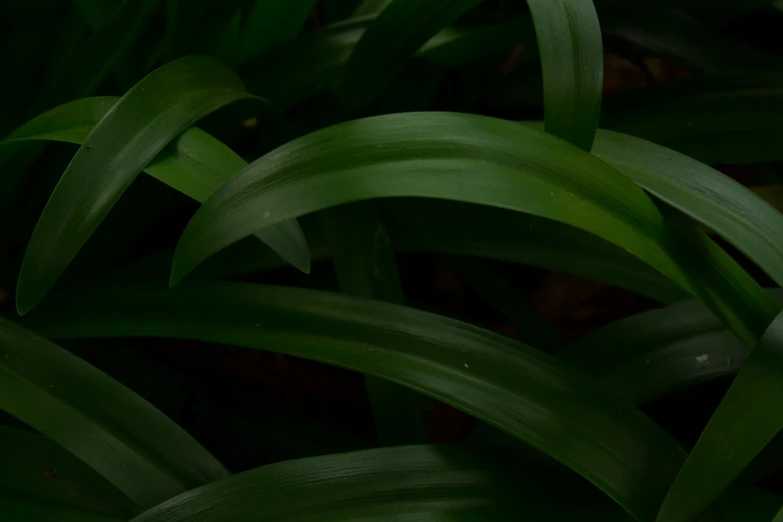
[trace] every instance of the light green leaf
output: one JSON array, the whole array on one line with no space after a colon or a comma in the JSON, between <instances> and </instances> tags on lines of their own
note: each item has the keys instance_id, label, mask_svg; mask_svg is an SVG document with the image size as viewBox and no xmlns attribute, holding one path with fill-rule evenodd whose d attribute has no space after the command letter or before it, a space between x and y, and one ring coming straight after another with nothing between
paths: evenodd
<instances>
[{"instance_id":1,"label":"light green leaf","mask_svg":"<svg viewBox=\"0 0 783 522\"><path fill-rule=\"evenodd\" d=\"M0 318L0 408L28 424L65 448L91 467L141 507L147 508L194 487L227 476L226 469L192 438L164 415L130 390L93 367L42 337Z\"/></svg>"},{"instance_id":2,"label":"light green leaf","mask_svg":"<svg viewBox=\"0 0 783 522\"><path fill-rule=\"evenodd\" d=\"M144 171L166 184L199 202L204 202L236 173L247 165L244 160L218 140L197 128L191 127L179 136L144 167ZM31 140L55 140L82 145L102 117L119 101L118 97L96 97L82 99L67 103L38 116L19 128L2 143ZM306 240L295 219L278 225L255 231L255 235L286 261L306 273L311 269Z\"/></svg>"},{"instance_id":3,"label":"light green leaf","mask_svg":"<svg viewBox=\"0 0 783 522\"><path fill-rule=\"evenodd\" d=\"M461 322L396 305L309 290L234 283L204 283L169 291L162 287L138 285L105 286L76 295L65 295L62 302L53 298L28 317L37 330L54 337L164 337L185 338L276 351L342 366L397 382L459 408L544 451L587 478L639 519L651 519L685 455L676 443L650 419L569 366L520 343Z\"/></svg>"}]
</instances>

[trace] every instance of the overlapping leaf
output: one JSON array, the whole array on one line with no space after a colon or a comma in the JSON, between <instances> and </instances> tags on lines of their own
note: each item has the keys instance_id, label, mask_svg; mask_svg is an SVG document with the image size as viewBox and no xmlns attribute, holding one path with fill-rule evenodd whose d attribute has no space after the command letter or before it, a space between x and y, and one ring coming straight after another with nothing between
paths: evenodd
<instances>
[{"instance_id":1,"label":"overlapping leaf","mask_svg":"<svg viewBox=\"0 0 783 522\"><path fill-rule=\"evenodd\" d=\"M106 286L92 291L64 297L67 308L54 300L28 317L39 331L54 337L92 337L135 336L178 337L273 350L335 364L392 380L458 407L547 452L593 482L640 519L650 519L658 509L663 494L684 458L682 450L652 421L565 364L510 339L459 322L404 307L307 290L228 283L206 283L169 291L162 287Z\"/></svg>"},{"instance_id":2,"label":"overlapping leaf","mask_svg":"<svg viewBox=\"0 0 783 522\"><path fill-rule=\"evenodd\" d=\"M783 312L771 325L742 369L724 398L683 466L665 499L657 518L658 522L685 522L691 520L708 507L721 492L729 485L763 448L783 427L783 330Z\"/></svg>"},{"instance_id":3,"label":"overlapping leaf","mask_svg":"<svg viewBox=\"0 0 783 522\"><path fill-rule=\"evenodd\" d=\"M598 235L637 256L704 301L711 310L726 321L744 342L752 347L779 309L743 270L716 245L677 218L662 214L638 186L603 162L550 135L531 128L496 119L448 113L411 113L371 118L340 124L292 141L252 163L210 199L193 217L176 248L171 281L176 283L203 260L249 234L253 229L347 202L379 197L412 196L457 200L516 210L560 221Z\"/></svg>"},{"instance_id":4,"label":"overlapping leaf","mask_svg":"<svg viewBox=\"0 0 783 522\"><path fill-rule=\"evenodd\" d=\"M179 191L200 202L204 201L248 163L215 138L195 127L191 127L179 136L144 167L144 171ZM119 99L115 97L96 97L78 100L62 105L35 118L19 128L4 141L9 142L32 140L49 140L62 141L81 145L100 121ZM292 220L272 227L267 227L253 233L285 260L304 272L309 272L310 267L306 241L296 221Z\"/></svg>"},{"instance_id":5,"label":"overlapping leaf","mask_svg":"<svg viewBox=\"0 0 783 522\"><path fill-rule=\"evenodd\" d=\"M0 407L52 439L86 463L141 507L149 507L191 488L227 476L227 470L184 431L139 396L90 365L43 338L5 319L0 319Z\"/></svg>"}]
</instances>

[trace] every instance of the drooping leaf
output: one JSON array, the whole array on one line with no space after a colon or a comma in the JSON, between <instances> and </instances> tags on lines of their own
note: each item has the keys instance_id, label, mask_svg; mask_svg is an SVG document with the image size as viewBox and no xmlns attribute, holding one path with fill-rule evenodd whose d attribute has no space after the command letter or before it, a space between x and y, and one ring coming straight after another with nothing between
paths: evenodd
<instances>
[{"instance_id":1,"label":"drooping leaf","mask_svg":"<svg viewBox=\"0 0 783 522\"><path fill-rule=\"evenodd\" d=\"M520 211L570 224L608 240L640 258L701 299L751 347L779 311L758 286L726 253L688 224L657 207L638 186L600 160L547 133L501 120L470 115L443 113L410 113L369 118L340 124L294 140L250 164L201 207L186 228L175 252L171 282L175 283L206 258L249 234L253 229L340 204L372 198L410 196L458 200Z\"/></svg>"},{"instance_id":2,"label":"drooping leaf","mask_svg":"<svg viewBox=\"0 0 783 522\"><path fill-rule=\"evenodd\" d=\"M648 418L567 365L522 344L466 324L397 305L308 290L234 283L206 283L174 289L145 285L107 286L75 295L63 296L64 301L50 300L28 317L37 330L54 337L176 337L271 350L326 362L389 379L460 408L546 452L587 478L639 519L651 519L685 455L675 442Z\"/></svg>"},{"instance_id":3,"label":"drooping leaf","mask_svg":"<svg viewBox=\"0 0 783 522\"><path fill-rule=\"evenodd\" d=\"M400 304L404 304L405 299L400 281L395 257L383 219L374 202L366 201L324 211L322 218L324 232L341 291L348 295ZM386 446L427 442L424 421L424 401L421 396L410 390L373 376L364 376L372 408L380 444Z\"/></svg>"},{"instance_id":4,"label":"drooping leaf","mask_svg":"<svg viewBox=\"0 0 783 522\"><path fill-rule=\"evenodd\" d=\"M760 197L739 183L717 171L682 154L633 137L609 131L600 131L592 153L617 169L652 194L698 221L723 237L754 261L778 284L783 285L783 215ZM752 288L746 287L745 291L750 292Z\"/></svg>"},{"instance_id":5,"label":"drooping leaf","mask_svg":"<svg viewBox=\"0 0 783 522\"><path fill-rule=\"evenodd\" d=\"M781 313L764 335L735 380L693 449L667 494L657 518L658 522L684 522L692 520L708 506L740 473L763 448L783 427L783 339L783 313Z\"/></svg>"},{"instance_id":6,"label":"drooping leaf","mask_svg":"<svg viewBox=\"0 0 783 522\"><path fill-rule=\"evenodd\" d=\"M18 309L23 315L42 299L120 196L140 172L170 141L200 118L233 101L254 97L244 91L241 81L226 67L209 57L193 56L172 62L148 75L114 105L86 139L63 175L41 216L29 244L21 270L16 296Z\"/></svg>"},{"instance_id":7,"label":"drooping leaf","mask_svg":"<svg viewBox=\"0 0 783 522\"><path fill-rule=\"evenodd\" d=\"M688 297L686 292L642 261L608 242L575 228L548 219L491 207L439 200L395 198L379 201L396 252L431 252L479 257L529 265L566 273L620 287L664 303L673 303ZM190 277L198 279L219 279L277 268L283 265L280 258L258 243L248 238L220 252L195 269ZM173 251L162 251L118 269L115 275L119 279L150 281L166 280L169 276ZM328 249L318 227L306 216L303 220L304 230L308 237L312 260L328 259ZM518 233L508 234L504 227L496 227L496 223L503 223Z\"/></svg>"},{"instance_id":8,"label":"drooping leaf","mask_svg":"<svg viewBox=\"0 0 783 522\"><path fill-rule=\"evenodd\" d=\"M529 465L513 465L514 461L488 450L479 451L458 446L409 446L371 450L278 463L255 469L174 499L135 518L132 522L153 522L194 520L213 522L230 519L237 522L313 520L370 521L412 521L433 522L446 520L464 522L519 519L554 520L559 516L577 516L582 520L602 520L608 522L629 522L633 519L614 506L583 491L582 485L566 475L565 480L556 480L555 475L534 477ZM570 507L558 500L555 490L564 488L567 483L566 495L575 495Z\"/></svg>"},{"instance_id":9,"label":"drooping leaf","mask_svg":"<svg viewBox=\"0 0 783 522\"><path fill-rule=\"evenodd\" d=\"M0 425L0 457L4 465L0 468L0 496L11 496L37 503L63 505L112 516L122 519L128 519L139 512L139 507L92 469L64 449L45 437L41 435Z\"/></svg>"},{"instance_id":10,"label":"drooping leaf","mask_svg":"<svg viewBox=\"0 0 783 522\"><path fill-rule=\"evenodd\" d=\"M166 184L199 202L205 201L237 172L247 165L245 161L222 143L198 128L191 127L179 136L144 167L144 171ZM31 140L55 140L82 145L99 122L118 101L118 97L96 97L77 100L60 106L36 117L16 130L2 143ZM270 227L266 227L253 233L286 261L307 274L310 267L306 240L295 220Z\"/></svg>"},{"instance_id":11,"label":"drooping leaf","mask_svg":"<svg viewBox=\"0 0 783 522\"><path fill-rule=\"evenodd\" d=\"M140 506L147 508L191 488L227 476L226 469L192 438L163 414L130 390L80 359L38 335L0 317L0 408L30 425L74 454Z\"/></svg>"}]
</instances>

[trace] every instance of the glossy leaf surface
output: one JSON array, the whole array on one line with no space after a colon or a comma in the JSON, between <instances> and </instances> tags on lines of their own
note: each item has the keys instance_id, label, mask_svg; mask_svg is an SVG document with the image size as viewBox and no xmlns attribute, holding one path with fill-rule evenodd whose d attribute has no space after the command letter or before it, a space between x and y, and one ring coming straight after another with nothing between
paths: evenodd
<instances>
[{"instance_id":1,"label":"glossy leaf surface","mask_svg":"<svg viewBox=\"0 0 783 522\"><path fill-rule=\"evenodd\" d=\"M754 281L721 249L671 212L663 213L638 186L605 163L555 137L532 128L497 119L454 113L409 113L356 120L327 128L286 144L249 165L199 209L187 227L176 249L171 279L174 284L206 258L249 234L253 229L340 204L371 198L409 196L442 198L521 211L569 224L604 238L647 262L686 290L698 295L751 347L779 310ZM704 270L705 263L714 269Z\"/></svg>"},{"instance_id":2,"label":"glossy leaf surface","mask_svg":"<svg viewBox=\"0 0 783 522\"><path fill-rule=\"evenodd\" d=\"M200 202L204 202L237 172L248 165L243 159L215 138L195 127L191 127L179 136L144 167L144 171L182 193ZM96 97L78 100L62 105L35 118L19 128L4 141L9 142L32 140L49 140L60 141L82 145L92 130L119 99L115 97ZM258 230L254 234L281 257L303 272L309 272L310 266L306 240L296 221L292 220Z\"/></svg>"},{"instance_id":3,"label":"glossy leaf surface","mask_svg":"<svg viewBox=\"0 0 783 522\"><path fill-rule=\"evenodd\" d=\"M63 297L70 303L66 309L53 302L50 313L42 309L30 316L38 330L53 337L106 337L143 336L187 338L271 350L322 361L382 377L412 388L464 410L543 450L590 480L630 512L643 519L651 519L684 457L682 449L648 418L563 363L512 340L463 323L400 306L314 291L244 284L212 283L181 287L173 291L140 286L103 287L93 292Z\"/></svg>"}]
</instances>

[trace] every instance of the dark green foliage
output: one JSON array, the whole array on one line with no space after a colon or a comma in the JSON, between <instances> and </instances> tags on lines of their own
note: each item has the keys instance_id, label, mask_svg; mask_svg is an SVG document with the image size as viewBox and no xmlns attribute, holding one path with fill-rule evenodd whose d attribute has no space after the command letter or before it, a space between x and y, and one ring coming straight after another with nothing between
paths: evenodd
<instances>
[{"instance_id":1,"label":"dark green foliage","mask_svg":"<svg viewBox=\"0 0 783 522\"><path fill-rule=\"evenodd\" d=\"M0 168L0 520L91 522L257 521L461 521L772 522L783 517L779 449L783 415L783 322L779 290L762 287L783 284L783 220L780 188L783 134L783 50L774 39L783 22L780 3L769 0L222 0L32 0L0 4ZM269 367L269 353L279 364L324 363L341 377L326 384L307 372L304 387L324 396L350 381L371 409L364 422L354 409L336 423L282 416L267 404L225 392L233 383L211 375L241 353L235 372L262 372L256 386L279 378ZM563 287L560 273L570 293L606 284L634 306L576 335L559 317ZM171 361L146 350L131 358L125 348L134 339L181 355ZM264 458L227 462L244 447ZM444 437L445 413L464 420ZM284 377L280 380L293 409L301 408ZM683 416L669 413L690 401L696 405Z\"/></svg>"}]
</instances>

